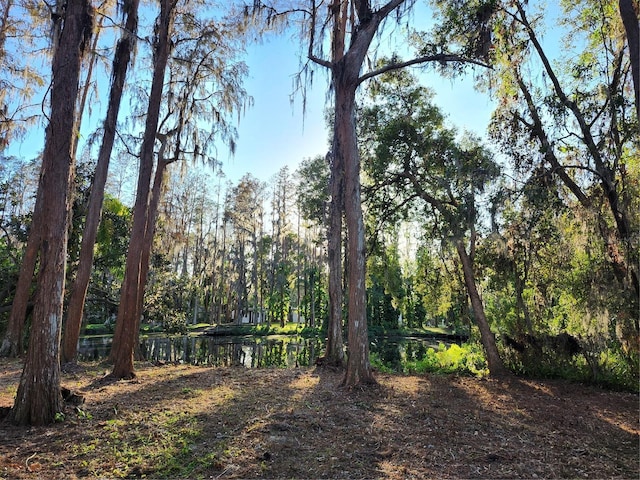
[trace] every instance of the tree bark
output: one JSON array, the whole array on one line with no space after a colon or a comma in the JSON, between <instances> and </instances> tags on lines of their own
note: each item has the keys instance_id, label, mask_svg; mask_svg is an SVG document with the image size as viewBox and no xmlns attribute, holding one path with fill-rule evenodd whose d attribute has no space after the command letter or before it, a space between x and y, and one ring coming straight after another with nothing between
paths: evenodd
<instances>
[{"instance_id":1,"label":"tree bark","mask_svg":"<svg viewBox=\"0 0 640 480\"><path fill-rule=\"evenodd\" d=\"M458 254L462 264L465 283L474 314L475 321L480 331L481 338L481 342L484 348L487 359L490 375L498 378L510 375L503 363L498 352L495 341L495 337L491 330L485 315L483 305L476 284L473 263L470 257L467 253L462 239L456 239L455 243Z\"/></svg>"},{"instance_id":2,"label":"tree bark","mask_svg":"<svg viewBox=\"0 0 640 480\"><path fill-rule=\"evenodd\" d=\"M640 27L638 5L634 0L619 0L619 10L625 31L628 46L631 65L637 120L640 121Z\"/></svg>"},{"instance_id":3,"label":"tree bark","mask_svg":"<svg viewBox=\"0 0 640 480\"><path fill-rule=\"evenodd\" d=\"M59 353L65 277L70 196L73 173L73 140L75 132L75 99L77 98L81 60L92 29L92 10L88 0L68 0L59 45L55 52L52 65L51 109L50 122L47 128L39 188L38 223L33 225L32 233L37 241L40 263L28 352L13 408L10 417L13 423L21 425L39 425L51 423L62 409L63 400L60 391L60 376Z\"/></svg>"},{"instance_id":4,"label":"tree bark","mask_svg":"<svg viewBox=\"0 0 640 480\"><path fill-rule=\"evenodd\" d=\"M0 356L7 357L16 357L22 355L23 351L23 333L27 308L31 292L31 288L40 244L39 233L38 229L33 227L41 224L43 220L41 212L41 207L43 203L41 197L42 193L39 191L36 198L36 203L32 219L32 229L29 235L25 252L23 257L7 327L0 349Z\"/></svg>"},{"instance_id":5,"label":"tree bark","mask_svg":"<svg viewBox=\"0 0 640 480\"><path fill-rule=\"evenodd\" d=\"M143 312L144 294L147 281L156 223L165 175L165 173L168 162L164 161L163 154L160 153L157 164L149 207L147 227L145 234L141 257L140 285L137 301L137 311ZM137 348L139 345L140 315L137 316L134 331L134 357L137 353ZM165 146L163 142L162 152Z\"/></svg>"},{"instance_id":6,"label":"tree bark","mask_svg":"<svg viewBox=\"0 0 640 480\"><path fill-rule=\"evenodd\" d=\"M375 382L369 361L369 348L366 309L364 227L362 212L360 186L360 161L355 120L355 93L361 81L360 71L373 37L383 19L404 0L392 0L374 13L367 1L352 3L349 9L349 1L335 2L332 6L333 26L331 42L331 62L323 61L310 54L310 59L331 69L335 100L331 178L332 206L331 211L332 217L343 210L342 205L332 205L341 198L333 192L340 188L338 183L343 177L345 195L343 201L348 235L347 262L349 286L348 291L348 359L343 385L350 386ZM335 270L336 262L330 263L331 275L341 275ZM353 30L347 47L348 23ZM332 303L329 308L334 312L341 307ZM337 251L334 244L333 255ZM337 225L337 219L331 218Z\"/></svg>"},{"instance_id":7,"label":"tree bark","mask_svg":"<svg viewBox=\"0 0 640 480\"><path fill-rule=\"evenodd\" d=\"M162 0L156 40L154 47L154 69L143 141L140 156L140 167L133 216L132 234L129 245L118 313L110 358L114 364L111 374L114 378L135 378L133 359L135 342L138 337L136 329L139 325L139 320L142 313L140 299L144 293L143 272L142 262L145 238L148 229L151 180L154 161L154 147L158 125L165 73L170 51L170 38L175 12L175 0Z\"/></svg>"},{"instance_id":8,"label":"tree bark","mask_svg":"<svg viewBox=\"0 0 640 480\"><path fill-rule=\"evenodd\" d=\"M359 70L369 44L362 34L365 43L352 46L349 52L333 69L333 77L335 89L334 154L335 165L342 165L344 169L344 208L347 227L348 243L348 346L347 368L343 382L346 387L375 382L369 361L369 348L366 307L364 223L362 213L360 185L360 160L357 142L357 135L355 119L355 95Z\"/></svg>"},{"instance_id":9,"label":"tree bark","mask_svg":"<svg viewBox=\"0 0 640 480\"><path fill-rule=\"evenodd\" d=\"M386 71L431 61L472 61L458 56L441 54L423 57L387 66L360 76L364 59L381 22L392 12L402 5L405 0L390 0L374 11L367 0L358 1L338 0L329 5L329 14L332 18L331 49L331 62L314 55L317 13L316 8L311 14L309 60L331 69L335 100L332 182L338 182L340 177L339 168L344 168L344 207L348 236L348 243L346 260L349 280L348 309L348 340L349 352L344 384L348 386L375 381L370 368L366 311L364 226L362 214L360 186L360 161L355 123L355 92L360 83ZM332 215L341 209L332 206ZM338 198L332 194L332 203ZM335 263L331 263L329 268L335 268ZM339 307L332 304L331 310ZM332 190L338 186L332 183ZM334 270L333 275L341 275Z\"/></svg>"},{"instance_id":10,"label":"tree bark","mask_svg":"<svg viewBox=\"0 0 640 480\"><path fill-rule=\"evenodd\" d=\"M343 336L343 320L342 313L343 309L342 268L342 251L341 247L342 235L342 225L344 198L344 166L336 163L341 161L341 156L330 154L328 156L330 160L331 175L330 179L331 197L328 234L329 294L329 315L326 351L323 363L333 366L341 367L345 366L345 360Z\"/></svg>"},{"instance_id":11,"label":"tree bark","mask_svg":"<svg viewBox=\"0 0 640 480\"><path fill-rule=\"evenodd\" d=\"M134 47L138 21L137 12L139 0L131 0L127 5L127 16L124 33L117 46L113 61L112 80L108 109L104 123L104 132L90 195L87 216L82 238L78 269L69 301L64 329L64 333L62 349L62 363L75 362L86 296L89 283L94 255L94 247L102 211L104 196L104 188L106 183L111 153L114 143L119 110L132 51Z\"/></svg>"}]
</instances>

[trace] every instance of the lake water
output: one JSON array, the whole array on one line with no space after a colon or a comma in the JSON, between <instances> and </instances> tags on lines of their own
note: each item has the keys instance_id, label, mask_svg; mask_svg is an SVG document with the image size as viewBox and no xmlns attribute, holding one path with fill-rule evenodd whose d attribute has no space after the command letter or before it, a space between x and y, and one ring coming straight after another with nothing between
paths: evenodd
<instances>
[{"instance_id":1,"label":"lake water","mask_svg":"<svg viewBox=\"0 0 640 480\"><path fill-rule=\"evenodd\" d=\"M324 353L325 340L318 337L306 338L298 336L245 336L239 337L225 336L189 335L181 336L149 335L141 338L141 352L148 361L174 363L187 363L197 365L222 366L243 366L249 368L274 367L292 367L313 365L316 359ZM451 344L434 338L416 338L397 337L393 338L377 338L371 341L370 350L377 355L385 365L391 368L398 368L405 359L421 359L430 347L437 348L440 343ZM99 336L81 337L78 356L80 361L102 360L108 356L112 340L110 336Z\"/></svg>"}]
</instances>

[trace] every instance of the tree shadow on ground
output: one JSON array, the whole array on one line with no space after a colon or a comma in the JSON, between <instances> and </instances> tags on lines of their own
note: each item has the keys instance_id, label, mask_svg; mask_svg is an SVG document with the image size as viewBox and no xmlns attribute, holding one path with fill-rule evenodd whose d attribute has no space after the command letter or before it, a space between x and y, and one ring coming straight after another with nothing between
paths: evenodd
<instances>
[{"instance_id":1,"label":"tree shadow on ground","mask_svg":"<svg viewBox=\"0 0 640 480\"><path fill-rule=\"evenodd\" d=\"M439 375L411 376L377 374L378 385L351 389L341 388L342 372L325 369L260 369L195 367L187 365L141 366L135 381L100 384L98 371L67 374L64 384L85 394L84 416L72 411L63 423L39 428L18 428L3 424L0 430L1 474L13 478L54 477L243 478L506 478L559 477L638 478L638 395L612 392L562 381L492 380ZM10 395L0 388L2 402Z\"/></svg>"},{"instance_id":2,"label":"tree shadow on ground","mask_svg":"<svg viewBox=\"0 0 640 480\"><path fill-rule=\"evenodd\" d=\"M316 369L290 379L288 387L279 389L277 399L268 400L271 389L266 390L262 409L255 410L249 424L237 425L232 444L237 455L229 457L229 472L238 477L257 476L272 478L411 478L461 478L601 477L636 478L638 473L637 457L638 431L632 420L638 398L633 395L599 391L588 387L563 383L529 382L516 379L506 382L439 376L407 377L379 375L379 386L348 390L340 388L341 374ZM607 404L613 395L626 414L607 412Z\"/></svg>"}]
</instances>

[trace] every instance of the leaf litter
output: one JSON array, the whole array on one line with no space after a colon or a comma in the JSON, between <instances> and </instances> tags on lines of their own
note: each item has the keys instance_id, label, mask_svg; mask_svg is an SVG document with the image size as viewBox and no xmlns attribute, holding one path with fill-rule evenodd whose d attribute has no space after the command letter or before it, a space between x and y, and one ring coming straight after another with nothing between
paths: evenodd
<instances>
[{"instance_id":1,"label":"leaf litter","mask_svg":"<svg viewBox=\"0 0 640 480\"><path fill-rule=\"evenodd\" d=\"M217 368L185 365L156 365L140 363L135 381L104 382L105 365L85 363L62 375L64 386L86 397L83 405L66 407L64 421L47 427L17 427L0 420L0 479L45 478L76 479L89 478L375 478L396 479L419 478L640 478L639 453L639 406L637 394L609 391L566 381L521 379L497 380L454 376L377 374L378 385L349 389L341 387L342 373L325 368L271 369ZM0 407L10 407L19 381L21 362L0 359Z\"/></svg>"}]
</instances>

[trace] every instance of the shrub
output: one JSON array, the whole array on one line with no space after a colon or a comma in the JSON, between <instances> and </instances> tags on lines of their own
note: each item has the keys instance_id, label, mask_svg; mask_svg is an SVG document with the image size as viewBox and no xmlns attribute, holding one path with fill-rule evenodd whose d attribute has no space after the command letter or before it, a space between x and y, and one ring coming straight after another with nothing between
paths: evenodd
<instances>
[{"instance_id":1,"label":"shrub","mask_svg":"<svg viewBox=\"0 0 640 480\"><path fill-rule=\"evenodd\" d=\"M462 345L453 344L447 348L442 342L437 349L429 348L422 359L416 361L406 362L404 370L409 373L427 373L425 372L448 374L454 373L467 375L482 376L488 375L488 368L484 356L480 347L474 343L466 343Z\"/></svg>"}]
</instances>

